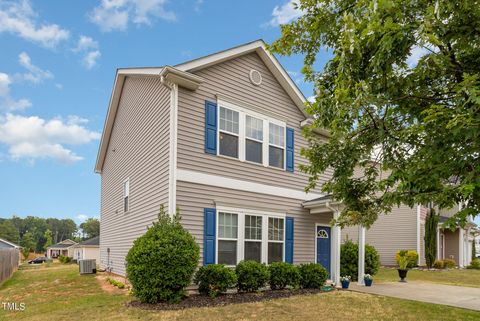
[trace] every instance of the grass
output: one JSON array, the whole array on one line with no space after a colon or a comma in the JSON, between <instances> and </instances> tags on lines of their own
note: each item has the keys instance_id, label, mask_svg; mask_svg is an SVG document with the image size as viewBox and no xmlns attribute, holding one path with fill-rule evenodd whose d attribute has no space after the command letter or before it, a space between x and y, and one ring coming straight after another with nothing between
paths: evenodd
<instances>
[{"instance_id":1,"label":"grass","mask_svg":"<svg viewBox=\"0 0 480 321\"><path fill-rule=\"evenodd\" d=\"M414 269L408 271L407 278L408 281L413 281L435 283L441 284L474 287L480 288L480 270L457 269L447 270L418 270ZM381 268L379 272L375 277L375 282L395 282L399 280L397 269L389 268Z\"/></svg>"},{"instance_id":2,"label":"grass","mask_svg":"<svg viewBox=\"0 0 480 321\"><path fill-rule=\"evenodd\" d=\"M306 296L299 296L283 299L255 303L232 305L222 307L190 309L179 311L148 311L125 307L125 303L133 298L118 290L105 292L94 275L79 275L76 265L66 265L52 264L48 267L31 267L17 271L14 276L0 287L0 302L24 302L27 309L23 312L11 312L3 311L0 305L0 320L157 320L264 320L287 321L298 320L306 321L313 320L390 320L479 320L480 313L462 309L353 292L343 291Z\"/></svg>"}]
</instances>

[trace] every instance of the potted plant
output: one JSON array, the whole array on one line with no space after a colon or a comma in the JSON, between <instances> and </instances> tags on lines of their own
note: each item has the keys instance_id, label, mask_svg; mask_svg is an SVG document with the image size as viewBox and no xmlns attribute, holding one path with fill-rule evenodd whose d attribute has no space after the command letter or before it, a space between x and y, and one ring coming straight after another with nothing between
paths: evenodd
<instances>
[{"instance_id":1,"label":"potted plant","mask_svg":"<svg viewBox=\"0 0 480 321\"><path fill-rule=\"evenodd\" d=\"M398 262L399 268L396 270L398 270L398 274L400 278L400 282L406 282L405 278L406 278L408 270L408 259L406 256L402 256L398 258Z\"/></svg>"},{"instance_id":2,"label":"potted plant","mask_svg":"<svg viewBox=\"0 0 480 321\"><path fill-rule=\"evenodd\" d=\"M369 274L365 274L364 276L364 280L365 286L371 286L373 281L373 277Z\"/></svg>"},{"instance_id":3,"label":"potted plant","mask_svg":"<svg viewBox=\"0 0 480 321\"><path fill-rule=\"evenodd\" d=\"M344 276L340 278L341 283L342 285L342 289L347 289L349 288L350 280L351 282L351 277L349 276Z\"/></svg>"}]
</instances>

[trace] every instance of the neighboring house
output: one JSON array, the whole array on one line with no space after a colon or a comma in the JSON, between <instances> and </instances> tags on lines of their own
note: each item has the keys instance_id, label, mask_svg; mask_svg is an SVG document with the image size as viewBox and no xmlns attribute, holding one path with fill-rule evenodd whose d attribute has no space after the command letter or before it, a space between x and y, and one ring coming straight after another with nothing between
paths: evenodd
<instances>
[{"instance_id":1,"label":"neighboring house","mask_svg":"<svg viewBox=\"0 0 480 321\"><path fill-rule=\"evenodd\" d=\"M4 239L0 238L0 249L10 249L12 248L17 249L21 249L21 246L18 245L14 243L8 241Z\"/></svg>"},{"instance_id":2,"label":"neighboring house","mask_svg":"<svg viewBox=\"0 0 480 321\"><path fill-rule=\"evenodd\" d=\"M57 258L61 255L71 257L73 258L73 254L74 246L78 244L70 239L66 239L47 248L47 257L50 258Z\"/></svg>"},{"instance_id":3,"label":"neighboring house","mask_svg":"<svg viewBox=\"0 0 480 321\"><path fill-rule=\"evenodd\" d=\"M473 232L473 239L476 245L475 247L476 251L475 257L478 258L480 258L480 227L477 227Z\"/></svg>"},{"instance_id":4,"label":"neighboring house","mask_svg":"<svg viewBox=\"0 0 480 321\"><path fill-rule=\"evenodd\" d=\"M172 214L179 206L183 226L194 236L201 247L201 264L221 263L232 266L244 259L252 259L266 263L284 261L293 263L316 262L323 264L330 272L332 280L339 281L340 243L347 233L364 245L364 237L358 238L358 228L343 231L338 227L330 227L330 221L339 214L342 205L332 200L317 189L307 194L304 190L309 177L297 167L308 162L300 155L300 148L308 146L300 131L309 120L304 110L306 99L276 59L266 50L263 40L247 44L174 66L118 69L116 75L95 168L101 176L101 214L100 267L125 276L125 258L134 240L143 234L157 217L160 205L164 204L167 211ZM374 235L381 241L376 246L388 256L403 248L416 249L417 210L401 207L385 217L390 226L412 225L413 232L408 228L379 233L374 227L367 232L367 240ZM330 177L331 171L319 177L319 186ZM408 230L410 236L405 241L395 243ZM319 138L327 140L327 132L319 131Z\"/></svg>"},{"instance_id":5,"label":"neighboring house","mask_svg":"<svg viewBox=\"0 0 480 321\"><path fill-rule=\"evenodd\" d=\"M98 264L100 261L100 254L99 243L100 237L98 236L93 238L86 240L78 244L73 246L73 259L77 260L86 259L95 259Z\"/></svg>"}]
</instances>

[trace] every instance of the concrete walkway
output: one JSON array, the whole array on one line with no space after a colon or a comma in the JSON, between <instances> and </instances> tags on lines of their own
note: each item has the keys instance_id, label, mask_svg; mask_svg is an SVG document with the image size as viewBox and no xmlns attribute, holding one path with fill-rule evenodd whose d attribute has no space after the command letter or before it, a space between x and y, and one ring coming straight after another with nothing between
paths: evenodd
<instances>
[{"instance_id":1,"label":"concrete walkway","mask_svg":"<svg viewBox=\"0 0 480 321\"><path fill-rule=\"evenodd\" d=\"M368 293L392 297L451 306L480 311L480 288L475 288L437 284L432 283L414 282L403 283L397 282L375 284L375 280L371 287L360 286L355 282L350 282L350 290L359 292Z\"/></svg>"}]
</instances>

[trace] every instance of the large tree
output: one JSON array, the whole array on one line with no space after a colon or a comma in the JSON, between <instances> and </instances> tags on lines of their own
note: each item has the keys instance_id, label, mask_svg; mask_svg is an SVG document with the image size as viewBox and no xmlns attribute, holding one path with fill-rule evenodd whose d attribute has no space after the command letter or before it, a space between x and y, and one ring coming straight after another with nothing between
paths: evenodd
<instances>
[{"instance_id":1,"label":"large tree","mask_svg":"<svg viewBox=\"0 0 480 321\"><path fill-rule=\"evenodd\" d=\"M85 238L92 238L98 236L100 233L100 222L98 219L92 218L88 218L85 222L81 223L79 227L80 227Z\"/></svg>"},{"instance_id":2,"label":"large tree","mask_svg":"<svg viewBox=\"0 0 480 321\"><path fill-rule=\"evenodd\" d=\"M301 168L311 175L308 190L316 186L320 174L330 168L334 174L322 187L325 192L331 193L346 206L337 222L341 225L362 224L369 227L381 212L389 212L393 206L403 203L412 206L418 203L433 202L441 208L447 208L463 202L466 206L449 222L454 225L465 223L467 215L477 215L480 208L480 2L472 0L448 1L391 1L387 0L367 1L338 0L332 1L298 0L298 5L303 14L300 18L281 27L281 37L270 46L271 51L284 55L295 53L305 55L303 72L307 81L313 82L315 89L315 101L306 107L313 120L305 132L311 144L303 153L311 163ZM333 55L323 69L318 68L316 60L323 49ZM318 139L318 129L325 129L329 134L328 142Z\"/></svg>"},{"instance_id":3,"label":"large tree","mask_svg":"<svg viewBox=\"0 0 480 321\"><path fill-rule=\"evenodd\" d=\"M2 238L8 241L18 244L20 239L20 235L17 229L13 223L9 220L3 220L0 224L0 238Z\"/></svg>"}]
</instances>

